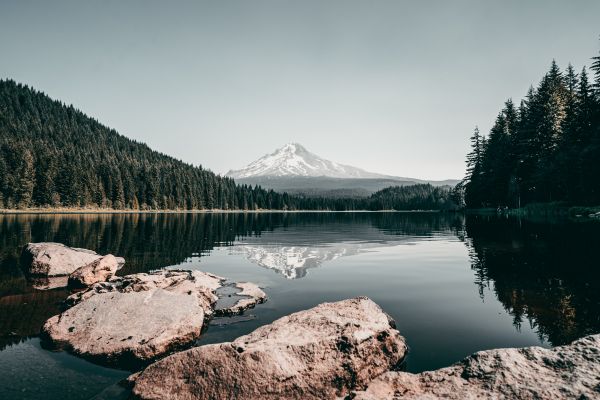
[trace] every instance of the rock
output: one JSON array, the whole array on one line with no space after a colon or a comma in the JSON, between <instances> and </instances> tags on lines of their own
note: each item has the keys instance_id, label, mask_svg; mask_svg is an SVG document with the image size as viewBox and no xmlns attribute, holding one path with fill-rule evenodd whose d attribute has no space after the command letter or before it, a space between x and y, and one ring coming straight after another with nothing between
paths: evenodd
<instances>
[{"instance_id":1,"label":"rock","mask_svg":"<svg viewBox=\"0 0 600 400\"><path fill-rule=\"evenodd\" d=\"M51 290L59 288L64 288L68 285L68 281L69 277L67 276L60 276L46 277L40 276L42 277L36 277L29 279L32 287L37 290Z\"/></svg>"},{"instance_id":2,"label":"rock","mask_svg":"<svg viewBox=\"0 0 600 400\"><path fill-rule=\"evenodd\" d=\"M418 374L402 372L388 372L373 380L365 391L355 392L347 398L355 400L416 399L549 399L585 399L600 398L600 335L592 335L576 341L568 345L549 349L539 347L500 349L479 352L450 367Z\"/></svg>"},{"instance_id":3,"label":"rock","mask_svg":"<svg viewBox=\"0 0 600 400\"><path fill-rule=\"evenodd\" d=\"M117 258L110 254L97 259L91 263L76 270L68 276L68 285L74 287L86 287L98 282L102 282L107 281L114 276L118 269L119 269L124 265L125 261L123 258Z\"/></svg>"},{"instance_id":4,"label":"rock","mask_svg":"<svg viewBox=\"0 0 600 400\"><path fill-rule=\"evenodd\" d=\"M114 278L107 282L99 282L92 285L88 290L71 295L66 302L71 308L49 319L43 327L43 333L54 346L62 347L74 353L103 363L135 366L146 363L171 352L191 345L200 335L205 323L214 313L214 306L218 299L215 291L224 284L225 279L211 274L201 272L165 270L149 274L143 273Z\"/></svg>"},{"instance_id":5,"label":"rock","mask_svg":"<svg viewBox=\"0 0 600 400\"><path fill-rule=\"evenodd\" d=\"M237 296L243 297L236 303L232 306L229 312L230 314L235 315L239 314L248 309L253 307L257 304L263 303L266 299L266 295L256 284L249 282L241 282L235 284L237 288L241 289L241 292L237 292Z\"/></svg>"},{"instance_id":6,"label":"rock","mask_svg":"<svg viewBox=\"0 0 600 400\"><path fill-rule=\"evenodd\" d=\"M395 328L392 320L370 299L362 297L333 303L325 303L309 310L298 312L279 319L231 342L201 346L171 355L149 366L141 372L131 376L133 394L143 399L329 399L347 394L350 390L363 388L375 377L399 364L406 354L406 347L403 339Z\"/></svg>"},{"instance_id":7,"label":"rock","mask_svg":"<svg viewBox=\"0 0 600 400\"><path fill-rule=\"evenodd\" d=\"M89 264L103 257L91 250L76 248L72 248L59 243L44 242L42 243L30 243L25 246L22 253L22 258L24 265L28 266L29 274L36 276L67 276L71 274L76 270Z\"/></svg>"},{"instance_id":8,"label":"rock","mask_svg":"<svg viewBox=\"0 0 600 400\"><path fill-rule=\"evenodd\" d=\"M186 345L199 337L204 323L205 313L195 296L161 289L152 289L147 291L133 292L109 292L95 295L47 321L43 328L44 333L48 335L56 346L64 347L77 354L111 364L117 362L124 366L152 359Z\"/></svg>"},{"instance_id":9,"label":"rock","mask_svg":"<svg viewBox=\"0 0 600 400\"><path fill-rule=\"evenodd\" d=\"M140 273L119 277L115 277L107 282L99 282L93 285L86 291L75 293L67 298L66 303L69 306L73 306L79 303L87 300L94 296L105 293L113 292L128 293L144 291L149 291L155 289L163 289L175 293L188 295L193 294L198 300L201 307L212 314L212 307L218 299L215 291L222 286L225 279L215 275L198 271L170 270L163 270L158 272L148 273Z\"/></svg>"},{"instance_id":10,"label":"rock","mask_svg":"<svg viewBox=\"0 0 600 400\"><path fill-rule=\"evenodd\" d=\"M240 282L227 285L223 285L221 289L234 289L236 291L229 294L230 290L217 290L217 294L222 296L222 297L215 307L215 314L218 316L227 316L238 315L242 313L246 310L266 301L266 295L256 284L249 282Z\"/></svg>"}]
</instances>

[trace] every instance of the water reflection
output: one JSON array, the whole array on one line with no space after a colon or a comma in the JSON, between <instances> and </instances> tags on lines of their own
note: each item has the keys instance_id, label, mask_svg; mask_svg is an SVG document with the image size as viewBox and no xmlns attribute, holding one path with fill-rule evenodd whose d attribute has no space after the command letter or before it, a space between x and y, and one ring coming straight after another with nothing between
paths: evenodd
<instances>
[{"instance_id":1,"label":"water reflection","mask_svg":"<svg viewBox=\"0 0 600 400\"><path fill-rule=\"evenodd\" d=\"M288 279L297 279L305 277L309 269L319 267L326 263L342 257L354 256L375 249L411 243L423 238L444 235L449 236L454 232L452 228L462 226L460 218L455 221L453 217L441 218L424 217L420 214L392 216L385 214L350 214L339 219L339 215L313 215L314 220L302 218L302 223L294 224L292 230L289 221L285 228L269 234L239 238L231 248L231 254L241 254L249 261L261 267L275 271Z\"/></svg>"},{"instance_id":2,"label":"water reflection","mask_svg":"<svg viewBox=\"0 0 600 400\"><path fill-rule=\"evenodd\" d=\"M306 282L317 285L312 272L343 261L348 270L347 284L362 279L350 261L371 252L430 241L464 242L469 255L453 261L464 271L471 267L473 272L464 283L479 290L481 299L474 295L470 301L476 303L490 295L504 307L516 330L532 328L542 341L557 345L600 330L600 273L597 251L600 246L600 224L592 222L552 221L521 221L513 219L445 214L352 213L260 214L168 214L68 215L0 215L0 350L36 335L45 320L58 312L60 302L68 293L63 288L48 290L54 282L28 280L19 261L21 247L28 242L54 241L125 257L127 262L120 274L140 272L180 264L198 255L202 260L218 247L227 247L227 252L245 260L239 267L252 273L254 265L274 271L273 277L311 291ZM420 282L426 290L456 290L451 287L440 287L434 275L409 275ZM372 266L368 273L376 275L385 269L392 277L401 272L396 258L382 260L381 270ZM417 319L420 305L404 303L388 304L389 310L411 310ZM417 274L420 266L428 263L437 256L431 252L413 260ZM436 307L455 307L453 316L458 320L468 313L461 305L441 304ZM366 294L379 294L377 283L368 288L366 282L361 289ZM344 287L331 288L345 295ZM348 291L347 296L357 295Z\"/></svg>"},{"instance_id":3,"label":"water reflection","mask_svg":"<svg viewBox=\"0 0 600 400\"><path fill-rule=\"evenodd\" d=\"M554 221L536 222L525 220L469 216L466 221L466 243L470 251L472 266L476 274L475 283L479 286L482 297L486 287L492 288L495 295L512 317L517 330L525 323L535 327L541 339L549 341L553 345L566 344L577 338L600 331L600 264L597 252L600 247L600 224L593 221Z\"/></svg>"}]
</instances>

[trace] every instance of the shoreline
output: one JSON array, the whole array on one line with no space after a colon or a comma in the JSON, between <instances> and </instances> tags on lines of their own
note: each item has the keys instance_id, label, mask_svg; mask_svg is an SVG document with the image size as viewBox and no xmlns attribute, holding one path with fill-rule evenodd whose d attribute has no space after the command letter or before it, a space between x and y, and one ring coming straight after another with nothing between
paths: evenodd
<instances>
[{"instance_id":1,"label":"shoreline","mask_svg":"<svg viewBox=\"0 0 600 400\"><path fill-rule=\"evenodd\" d=\"M40 209L0 209L0 215L37 214L133 214L243 214L276 213L288 214L303 213L439 213L444 212L441 210L345 210L341 211L337 210L274 210L267 209L255 210L223 210L219 209L201 210L128 210L106 209L79 209L44 208Z\"/></svg>"},{"instance_id":2,"label":"shoreline","mask_svg":"<svg viewBox=\"0 0 600 400\"><path fill-rule=\"evenodd\" d=\"M557 217L575 219L600 219L600 205L596 206L587 206L569 205L557 203L533 203L519 208L500 209L492 208L468 208L464 209L465 214L478 215L505 215L513 217Z\"/></svg>"}]
</instances>

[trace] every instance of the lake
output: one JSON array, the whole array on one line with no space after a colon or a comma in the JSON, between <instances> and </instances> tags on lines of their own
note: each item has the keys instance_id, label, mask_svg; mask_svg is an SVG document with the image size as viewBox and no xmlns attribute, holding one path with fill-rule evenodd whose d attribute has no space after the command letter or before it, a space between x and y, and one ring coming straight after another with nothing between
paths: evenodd
<instances>
[{"instance_id":1,"label":"lake","mask_svg":"<svg viewBox=\"0 0 600 400\"><path fill-rule=\"evenodd\" d=\"M125 257L126 263L119 275L166 268L195 269L211 272L237 281L248 280L263 286L269 301L246 312L244 319L215 319L198 344L228 341L292 312L309 308L321 303L363 295L370 297L393 317L411 349L405 367L411 373L447 366L476 351L493 348L538 345L545 347L567 343L584 335L600 332L600 223L596 221L529 220L497 216L427 213L211 213L207 214L110 214L0 215L0 399L88 399L102 393L99 398L107 398L118 391L116 384L131 372L99 366L66 353L45 350L37 334L46 319L59 312L60 302L70 293L65 289L41 290L48 282L27 280L18 259L23 245L30 242L52 241Z\"/></svg>"}]
</instances>

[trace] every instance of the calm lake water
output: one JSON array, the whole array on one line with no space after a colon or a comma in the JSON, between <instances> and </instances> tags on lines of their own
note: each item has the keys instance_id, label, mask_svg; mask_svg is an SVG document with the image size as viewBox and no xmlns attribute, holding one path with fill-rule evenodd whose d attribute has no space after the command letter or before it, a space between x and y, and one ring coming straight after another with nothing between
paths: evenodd
<instances>
[{"instance_id":1,"label":"calm lake water","mask_svg":"<svg viewBox=\"0 0 600 400\"><path fill-rule=\"evenodd\" d=\"M126 371L105 368L65 353L44 350L37 336L44 321L59 311L60 302L69 294L65 289L39 290L45 282L28 282L19 264L20 250L28 242L54 241L125 257L127 262L120 275L166 268L181 268L208 271L235 280L249 280L261 285L269 297L268 302L248 311L242 322L215 319L199 344L230 340L284 315L330 301L362 295L369 296L395 319L410 348L406 369L415 372L447 366L476 351L493 348L536 345L547 346L563 344L587 334L600 332L600 223L592 221L531 221L510 218L417 213L275 213L261 214L0 215L0 399L83 399L97 396L108 398L119 391L115 384L130 374Z\"/></svg>"}]
</instances>

